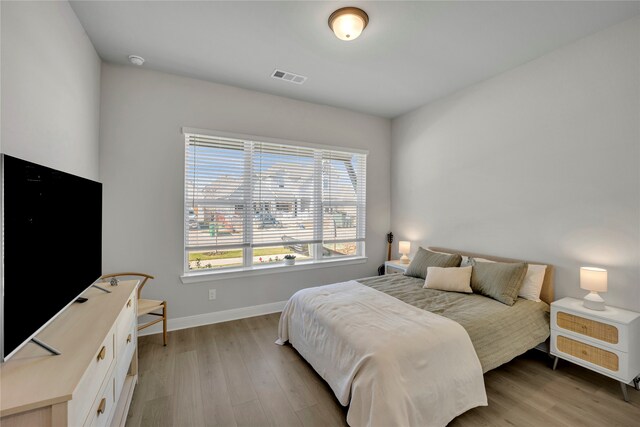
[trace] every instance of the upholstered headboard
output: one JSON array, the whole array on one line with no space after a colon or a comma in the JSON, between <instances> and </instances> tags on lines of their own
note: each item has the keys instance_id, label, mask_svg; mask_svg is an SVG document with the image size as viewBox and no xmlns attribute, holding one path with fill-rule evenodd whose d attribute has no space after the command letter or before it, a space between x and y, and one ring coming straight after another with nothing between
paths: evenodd
<instances>
[{"instance_id":1,"label":"upholstered headboard","mask_svg":"<svg viewBox=\"0 0 640 427\"><path fill-rule=\"evenodd\" d=\"M541 300L549 304L554 301L554 284L553 280L554 274L554 267L546 263L514 259L481 254L439 247L429 247L428 249L436 252L455 253L465 256L477 258L482 258L498 262L524 262L534 264L542 264L547 266L543 283L540 296Z\"/></svg>"}]
</instances>

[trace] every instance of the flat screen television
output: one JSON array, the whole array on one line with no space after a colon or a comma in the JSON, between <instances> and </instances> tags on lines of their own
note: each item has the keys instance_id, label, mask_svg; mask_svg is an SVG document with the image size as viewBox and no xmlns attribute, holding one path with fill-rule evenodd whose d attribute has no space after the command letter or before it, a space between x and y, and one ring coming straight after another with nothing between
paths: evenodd
<instances>
[{"instance_id":1,"label":"flat screen television","mask_svg":"<svg viewBox=\"0 0 640 427\"><path fill-rule=\"evenodd\" d=\"M102 244L102 184L97 182L3 154L1 159L2 165L3 285L1 334L2 360L8 359L67 307L101 276Z\"/></svg>"}]
</instances>

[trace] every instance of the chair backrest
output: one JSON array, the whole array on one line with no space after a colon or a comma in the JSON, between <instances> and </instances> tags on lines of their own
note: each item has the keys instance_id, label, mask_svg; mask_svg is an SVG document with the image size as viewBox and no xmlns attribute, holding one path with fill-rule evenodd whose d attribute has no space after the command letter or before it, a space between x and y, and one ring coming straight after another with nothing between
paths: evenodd
<instances>
[{"instance_id":1,"label":"chair backrest","mask_svg":"<svg viewBox=\"0 0 640 427\"><path fill-rule=\"evenodd\" d=\"M141 292L144 286L149 279L154 279L154 276L149 275L144 273L132 272L124 272L120 273L116 273L108 274L101 276L101 279L117 278L126 276L130 276L143 278L138 288L138 292L137 295L139 300L140 298Z\"/></svg>"}]
</instances>

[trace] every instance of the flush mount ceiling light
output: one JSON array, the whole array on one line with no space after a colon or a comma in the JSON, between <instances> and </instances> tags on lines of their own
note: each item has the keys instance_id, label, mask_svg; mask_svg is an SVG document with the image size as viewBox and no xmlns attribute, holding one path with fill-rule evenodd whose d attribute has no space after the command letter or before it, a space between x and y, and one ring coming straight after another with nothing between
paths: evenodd
<instances>
[{"instance_id":1,"label":"flush mount ceiling light","mask_svg":"<svg viewBox=\"0 0 640 427\"><path fill-rule=\"evenodd\" d=\"M344 7L333 12L330 16L328 22L329 26L337 37L341 40L350 41L358 38L367 25L369 20L367 13L360 9L355 7Z\"/></svg>"},{"instance_id":2,"label":"flush mount ceiling light","mask_svg":"<svg viewBox=\"0 0 640 427\"><path fill-rule=\"evenodd\" d=\"M144 58L141 57L136 55L129 55L128 58L131 63L135 65L140 66L145 62Z\"/></svg>"}]
</instances>

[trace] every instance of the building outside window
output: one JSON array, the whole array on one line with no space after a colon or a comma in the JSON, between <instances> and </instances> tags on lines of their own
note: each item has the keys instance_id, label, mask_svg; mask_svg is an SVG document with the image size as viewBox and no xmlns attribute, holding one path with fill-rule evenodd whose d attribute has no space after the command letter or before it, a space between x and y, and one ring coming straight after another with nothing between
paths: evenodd
<instances>
[{"instance_id":1,"label":"building outside window","mask_svg":"<svg viewBox=\"0 0 640 427\"><path fill-rule=\"evenodd\" d=\"M366 189L366 153L333 147L322 147L291 143L267 142L185 132L185 273L250 269L281 263L285 255L296 255L296 265L352 257L364 257L365 245Z\"/></svg>"}]
</instances>

